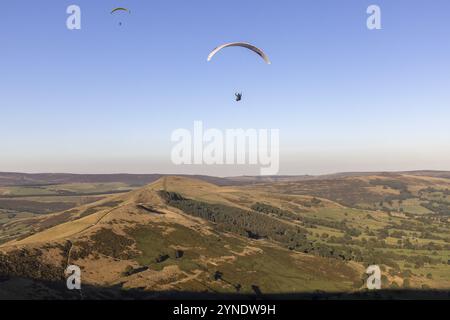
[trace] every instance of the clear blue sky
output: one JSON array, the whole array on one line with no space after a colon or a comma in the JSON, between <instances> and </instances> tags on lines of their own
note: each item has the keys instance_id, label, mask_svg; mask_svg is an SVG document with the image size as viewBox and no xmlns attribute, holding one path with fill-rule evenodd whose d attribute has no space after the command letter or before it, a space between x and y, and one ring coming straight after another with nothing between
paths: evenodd
<instances>
[{"instance_id":1,"label":"clear blue sky","mask_svg":"<svg viewBox=\"0 0 450 320\"><path fill-rule=\"evenodd\" d=\"M202 120L205 126L219 128L280 128L281 157L280 174L296 174L367 170L450 169L450 2L446 0L421 1L311 0L255 0L237 1L172 0L132 1L53 0L33 1L16 0L4 2L0 28L1 51L0 68L0 171L100 173L104 172L175 173L201 173L218 175L251 174L258 172L251 168L195 166L175 167L170 163L171 133L176 128L192 128L194 120ZM272 60L270 67L245 49L228 48L209 63L205 62L209 51L218 45L229 41L244 41L253 43L264 49ZM82 12L82 30L69 32L66 27L66 7L71 4L80 5ZM382 30L369 31L366 27L366 8L371 4L380 5L382 12ZM109 11L116 6L126 6L133 12L122 17L122 27ZM244 91L244 100L238 104L233 101L235 90Z\"/></svg>"}]
</instances>

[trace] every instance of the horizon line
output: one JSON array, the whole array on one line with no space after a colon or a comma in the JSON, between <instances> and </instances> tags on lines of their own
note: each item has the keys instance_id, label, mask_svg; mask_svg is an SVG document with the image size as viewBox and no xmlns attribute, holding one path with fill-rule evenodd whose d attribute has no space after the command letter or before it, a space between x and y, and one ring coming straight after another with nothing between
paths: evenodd
<instances>
[{"instance_id":1,"label":"horizon line","mask_svg":"<svg viewBox=\"0 0 450 320\"><path fill-rule=\"evenodd\" d=\"M393 174L398 173L416 173L420 172L445 173L450 173L450 170L426 169L418 169L416 170L386 170L364 171L350 171L334 172L318 174L310 174L306 173L302 174L288 174L266 175L242 175L220 176L205 174L196 174L174 173L128 173L124 172L110 173L84 173L62 172L36 172L14 171L0 171L0 175L3 174L13 174L36 175L42 175L46 174L51 175L86 175L84 176L103 175L105 176L110 175L128 175L132 176L147 175L172 176L200 176L222 178L252 177L262 177L260 178L269 177L303 177L307 176L316 177L331 175L354 174L381 174L388 173Z\"/></svg>"}]
</instances>

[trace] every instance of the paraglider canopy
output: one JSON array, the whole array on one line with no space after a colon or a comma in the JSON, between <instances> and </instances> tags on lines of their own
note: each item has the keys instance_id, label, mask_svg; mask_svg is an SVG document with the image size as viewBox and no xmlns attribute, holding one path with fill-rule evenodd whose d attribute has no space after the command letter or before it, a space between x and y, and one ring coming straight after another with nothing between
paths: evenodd
<instances>
[{"instance_id":1,"label":"paraglider canopy","mask_svg":"<svg viewBox=\"0 0 450 320\"><path fill-rule=\"evenodd\" d=\"M230 43L224 44L214 49L209 55L207 60L209 61L220 51L225 48L230 47L236 47L234 46L242 47L246 48L254 52L260 56L267 64L271 64L269 57L260 49L257 47L251 44L243 42L232 42L234 43Z\"/></svg>"},{"instance_id":2,"label":"paraglider canopy","mask_svg":"<svg viewBox=\"0 0 450 320\"><path fill-rule=\"evenodd\" d=\"M115 14L117 12L127 12L129 14L132 12L129 9L121 7L116 7L118 8L114 8L111 12L111 14ZM122 24L122 22L119 22L119 26L123 25Z\"/></svg>"},{"instance_id":3,"label":"paraglider canopy","mask_svg":"<svg viewBox=\"0 0 450 320\"><path fill-rule=\"evenodd\" d=\"M116 7L118 8L114 8L111 12L111 14L112 14L119 11L124 11L130 13L130 10L126 8L120 7Z\"/></svg>"}]
</instances>

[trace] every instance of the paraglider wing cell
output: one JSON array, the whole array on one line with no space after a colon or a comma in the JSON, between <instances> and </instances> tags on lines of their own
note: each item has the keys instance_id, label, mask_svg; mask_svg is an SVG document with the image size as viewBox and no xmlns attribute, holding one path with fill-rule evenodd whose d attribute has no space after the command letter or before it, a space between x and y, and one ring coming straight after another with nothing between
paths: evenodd
<instances>
[{"instance_id":1,"label":"paraglider wing cell","mask_svg":"<svg viewBox=\"0 0 450 320\"><path fill-rule=\"evenodd\" d=\"M242 47L246 48L254 52L264 59L264 60L267 64L271 64L271 63L268 56L260 49L255 46L248 43L240 42L235 42L233 43L228 43L220 46L214 49L209 55L207 60L209 61L220 51L225 48L230 47L236 47L234 46Z\"/></svg>"}]
</instances>

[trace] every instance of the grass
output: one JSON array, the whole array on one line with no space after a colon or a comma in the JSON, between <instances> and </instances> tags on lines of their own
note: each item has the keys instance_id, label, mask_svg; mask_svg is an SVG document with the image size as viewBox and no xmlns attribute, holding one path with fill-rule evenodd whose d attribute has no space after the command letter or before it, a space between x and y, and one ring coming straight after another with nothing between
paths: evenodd
<instances>
[{"instance_id":1,"label":"grass","mask_svg":"<svg viewBox=\"0 0 450 320\"><path fill-rule=\"evenodd\" d=\"M240 284L242 293L253 293L252 285L257 285L264 293L289 292L304 292L313 291L318 288L331 291L350 290L359 277L357 272L344 263L317 257L308 257L274 246L252 242L251 245L259 248L262 252L246 255L240 254L248 244L249 240L215 234L206 236L200 234L196 231L179 225L162 225L142 226L128 232L136 242L137 249L143 253L135 259L141 266L148 266L153 270L161 270L168 265L177 265L183 271L191 273L199 269L203 271L202 280L216 290L222 292L236 292L236 285ZM181 259L174 259L174 248L182 244L184 255ZM154 259L161 255L170 255L169 259L161 263L156 263ZM223 280L214 281L213 276L216 271L223 273ZM173 231L161 238L161 232L169 229ZM186 286L193 285L187 282Z\"/></svg>"},{"instance_id":2,"label":"grass","mask_svg":"<svg viewBox=\"0 0 450 320\"><path fill-rule=\"evenodd\" d=\"M162 224L158 225L153 225L141 226L128 232L136 242L137 249L143 253L135 260L143 266L150 266L157 270L161 270L164 266L172 264L179 265L183 271L191 271L198 267L198 264L191 262L199 259L202 255L213 259L219 257L226 252L225 245L230 246L231 250L237 250L242 249L236 240L231 240L231 238L222 238L217 235L203 236L199 236L198 232L189 228L180 225L170 224ZM175 249L180 246L184 252L183 258L179 259L175 259ZM170 255L169 259L162 263L156 263L155 259L161 255ZM166 232L171 232L162 238L160 234Z\"/></svg>"}]
</instances>

